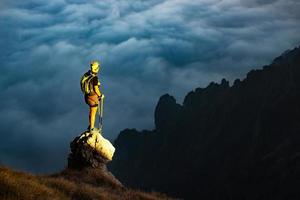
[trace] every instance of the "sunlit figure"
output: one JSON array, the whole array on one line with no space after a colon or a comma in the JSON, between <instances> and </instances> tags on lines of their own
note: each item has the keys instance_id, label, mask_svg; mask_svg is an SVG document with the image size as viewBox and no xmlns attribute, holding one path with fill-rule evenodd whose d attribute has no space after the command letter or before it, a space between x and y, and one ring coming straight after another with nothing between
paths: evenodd
<instances>
[{"instance_id":1,"label":"sunlit figure","mask_svg":"<svg viewBox=\"0 0 300 200\"><path fill-rule=\"evenodd\" d=\"M98 106L100 101L103 101L105 95L100 92L100 82L97 75L100 69L100 65L99 61L93 60L95 61L91 61L90 66L90 70L83 75L81 79L81 89L84 94L84 98L86 103L88 104L90 108L89 113L89 124L88 129L90 132L95 130L94 125Z\"/></svg>"}]
</instances>

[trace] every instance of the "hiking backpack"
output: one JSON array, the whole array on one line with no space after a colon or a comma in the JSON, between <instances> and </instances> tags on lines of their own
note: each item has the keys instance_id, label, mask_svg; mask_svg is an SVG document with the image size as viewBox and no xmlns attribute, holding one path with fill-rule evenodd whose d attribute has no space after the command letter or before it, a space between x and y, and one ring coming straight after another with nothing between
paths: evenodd
<instances>
[{"instance_id":1,"label":"hiking backpack","mask_svg":"<svg viewBox=\"0 0 300 200\"><path fill-rule=\"evenodd\" d=\"M88 72L84 74L81 78L80 84L81 88L81 90L86 96L86 94L90 94L93 90L94 91L92 86L91 81L95 75L91 74L93 73Z\"/></svg>"}]
</instances>

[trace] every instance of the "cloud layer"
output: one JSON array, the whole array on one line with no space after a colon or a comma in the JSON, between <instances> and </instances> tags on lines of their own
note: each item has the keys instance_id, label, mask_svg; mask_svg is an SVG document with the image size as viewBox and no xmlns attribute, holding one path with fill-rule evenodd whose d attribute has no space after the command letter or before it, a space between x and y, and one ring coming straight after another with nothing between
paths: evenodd
<instances>
[{"instance_id":1,"label":"cloud layer","mask_svg":"<svg viewBox=\"0 0 300 200\"><path fill-rule=\"evenodd\" d=\"M128 0L105 0L101 1L67 0L53 0L48 2L36 0L20 1L11 1L5 0L0 2L0 62L1 66L0 85L1 94L0 107L0 130L2 138L0 148L0 162L20 169L38 172L52 172L63 168L66 162L70 140L86 128L88 122L87 115L88 109L83 100L79 87L80 76L87 70L89 61L93 59L100 59L102 66L100 78L106 98L104 114L104 135L113 140L122 128L150 129L154 128L153 115L155 105L160 95L168 92L181 102L185 94L196 87L204 87L211 81L219 82L224 76L232 82L235 78L243 78L248 70L268 63L285 50L300 44L300 3L296 0L200 0L195 1L181 0L138 0L133 3Z\"/></svg>"}]
</instances>

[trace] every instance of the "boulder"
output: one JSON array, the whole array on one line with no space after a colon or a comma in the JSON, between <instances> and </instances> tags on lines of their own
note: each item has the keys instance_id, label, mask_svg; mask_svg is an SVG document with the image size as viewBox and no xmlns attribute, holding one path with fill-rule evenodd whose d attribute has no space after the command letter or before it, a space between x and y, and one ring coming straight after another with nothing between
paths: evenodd
<instances>
[{"instance_id":1,"label":"boulder","mask_svg":"<svg viewBox=\"0 0 300 200\"><path fill-rule=\"evenodd\" d=\"M108 162L112 160L115 149L111 143L101 135L99 130L90 132L86 131L84 132L73 140L70 145L71 151L68 158L68 167L73 168L91 167L96 168L100 168L105 166Z\"/></svg>"}]
</instances>

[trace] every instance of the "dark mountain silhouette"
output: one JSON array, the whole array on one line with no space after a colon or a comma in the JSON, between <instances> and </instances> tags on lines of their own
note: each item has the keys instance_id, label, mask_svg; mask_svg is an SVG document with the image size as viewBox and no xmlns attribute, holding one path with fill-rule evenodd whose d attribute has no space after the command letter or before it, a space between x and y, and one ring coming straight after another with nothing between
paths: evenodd
<instances>
[{"instance_id":1,"label":"dark mountain silhouette","mask_svg":"<svg viewBox=\"0 0 300 200\"><path fill-rule=\"evenodd\" d=\"M167 94L161 96L155 110L155 129L150 131L144 130L140 132L134 129L126 129L121 132L114 143L116 150L114 160L107 166L122 183L137 188L158 190L174 196L186 199L236 199L240 200L271 199L300 199L300 55L300 47L286 52L262 69L250 71L244 80L236 79L230 88L229 82L223 79L220 84L212 82L205 88L198 88L187 94L182 105L177 104L175 98Z\"/></svg>"}]
</instances>

